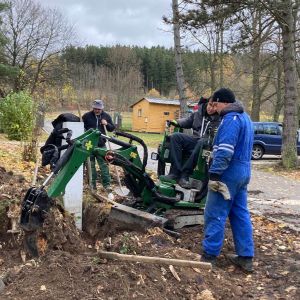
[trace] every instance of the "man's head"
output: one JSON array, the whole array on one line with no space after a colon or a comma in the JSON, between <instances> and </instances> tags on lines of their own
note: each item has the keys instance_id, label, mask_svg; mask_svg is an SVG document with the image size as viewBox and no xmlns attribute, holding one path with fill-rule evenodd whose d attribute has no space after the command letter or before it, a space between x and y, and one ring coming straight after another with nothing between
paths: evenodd
<instances>
[{"instance_id":1,"label":"man's head","mask_svg":"<svg viewBox=\"0 0 300 300\"><path fill-rule=\"evenodd\" d=\"M94 99L92 106L93 110L96 115L100 115L104 108L104 105L102 100L98 99L96 99L95 101Z\"/></svg>"},{"instance_id":2,"label":"man's head","mask_svg":"<svg viewBox=\"0 0 300 300\"><path fill-rule=\"evenodd\" d=\"M212 98L209 98L208 101L206 109L207 114L210 115L215 114L217 111L213 103Z\"/></svg>"},{"instance_id":3,"label":"man's head","mask_svg":"<svg viewBox=\"0 0 300 300\"><path fill-rule=\"evenodd\" d=\"M224 108L230 104L235 102L235 96L233 92L230 89L226 88L220 88L219 90L215 91L212 97L211 97L213 104L214 107L219 114Z\"/></svg>"}]
</instances>

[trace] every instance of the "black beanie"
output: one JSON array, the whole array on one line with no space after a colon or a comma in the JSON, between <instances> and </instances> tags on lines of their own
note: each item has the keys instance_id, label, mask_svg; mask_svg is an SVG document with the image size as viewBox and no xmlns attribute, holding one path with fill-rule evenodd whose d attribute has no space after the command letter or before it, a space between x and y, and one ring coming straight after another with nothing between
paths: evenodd
<instances>
[{"instance_id":1,"label":"black beanie","mask_svg":"<svg viewBox=\"0 0 300 300\"><path fill-rule=\"evenodd\" d=\"M208 102L208 98L201 96L198 102L198 105L200 105Z\"/></svg>"},{"instance_id":2,"label":"black beanie","mask_svg":"<svg viewBox=\"0 0 300 300\"><path fill-rule=\"evenodd\" d=\"M212 97L212 101L214 102L229 103L233 103L237 100L235 100L235 96L233 92L230 89L226 88L220 88L219 90L215 91Z\"/></svg>"}]
</instances>

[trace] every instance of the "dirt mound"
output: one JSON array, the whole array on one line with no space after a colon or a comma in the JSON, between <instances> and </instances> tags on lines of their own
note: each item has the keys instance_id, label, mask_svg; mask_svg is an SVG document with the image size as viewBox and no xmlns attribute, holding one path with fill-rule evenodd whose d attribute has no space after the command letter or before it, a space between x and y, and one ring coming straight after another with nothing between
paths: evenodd
<instances>
[{"instance_id":1,"label":"dirt mound","mask_svg":"<svg viewBox=\"0 0 300 300\"><path fill-rule=\"evenodd\" d=\"M118 253L194 260L198 261L201 244L203 228L199 226L184 228L178 232L182 235L177 239L168 235L159 228L152 228L145 232L130 231L116 223L108 223L104 215L99 215L97 211L102 211L101 204L91 203L87 220L89 229L97 228L92 236L84 232L79 234L76 229L72 217L57 208L51 211L40 234L41 247L44 251L39 259L32 260L23 256L22 235L8 234L4 230L0 237L0 299L146 299L188 299L193 300L210 299L298 299L300 295L300 238L298 233L281 224L269 221L262 217L253 216L254 236L256 249L255 270L254 274L245 274L233 266L226 257L227 253L233 253L233 245L231 233L227 229L223 252L219 258L215 269L208 271L194 268L127 262L102 259L98 250L114 251ZM6 179L1 182L1 193L9 195L4 200L11 200L26 188L26 182L19 183L20 179L0 169L0 178ZM6 285L1 291L1 282ZM4 215L7 220L7 210Z\"/></svg>"},{"instance_id":2,"label":"dirt mound","mask_svg":"<svg viewBox=\"0 0 300 300\"><path fill-rule=\"evenodd\" d=\"M61 212L58 208L53 208L48 215L44 222L42 230L40 234L41 238L45 238L44 239L48 246L43 248L53 250L63 250L73 254L82 252L84 248L84 243L81 238L79 233L75 225L74 218L65 211Z\"/></svg>"},{"instance_id":3,"label":"dirt mound","mask_svg":"<svg viewBox=\"0 0 300 300\"><path fill-rule=\"evenodd\" d=\"M5 168L0 167L0 235L4 235L11 226L10 221L7 214L10 209L12 214L14 213L13 210L18 215L19 206L20 200L29 186L25 179L22 175L14 175L13 172L6 172Z\"/></svg>"}]
</instances>

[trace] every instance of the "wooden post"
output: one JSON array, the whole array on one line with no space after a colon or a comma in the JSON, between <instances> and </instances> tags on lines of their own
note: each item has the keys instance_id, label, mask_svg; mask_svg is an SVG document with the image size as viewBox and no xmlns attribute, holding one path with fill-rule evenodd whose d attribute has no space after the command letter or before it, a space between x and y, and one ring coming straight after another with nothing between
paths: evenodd
<instances>
[{"instance_id":1,"label":"wooden post","mask_svg":"<svg viewBox=\"0 0 300 300\"><path fill-rule=\"evenodd\" d=\"M143 256L133 255L129 255L121 254L114 252L99 251L98 253L101 258L111 259L115 259L123 261L126 261L137 262L154 264L165 265L169 265L185 267L190 267L206 269L210 270L212 267L211 263L202 262L198 261L194 261L178 259L163 258L157 257Z\"/></svg>"}]
</instances>

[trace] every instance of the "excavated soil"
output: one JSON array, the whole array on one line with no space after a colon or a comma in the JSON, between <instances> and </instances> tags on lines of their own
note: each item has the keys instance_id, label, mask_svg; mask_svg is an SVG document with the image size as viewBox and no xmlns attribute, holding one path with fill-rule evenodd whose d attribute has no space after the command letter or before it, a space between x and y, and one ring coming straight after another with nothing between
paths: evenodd
<instances>
[{"instance_id":1,"label":"excavated soil","mask_svg":"<svg viewBox=\"0 0 300 300\"><path fill-rule=\"evenodd\" d=\"M85 216L84 224L88 232L78 233L70 216L57 207L53 209L48 217L40 234L40 257L32 260L28 255L24 256L23 234L6 233L11 226L7 214L12 204L18 204L29 185L22 177L13 175L0 168L0 231L0 299L148 299L189 299L193 300L216 299L300 299L300 235L283 224L272 222L263 217L252 216L256 253L254 274L246 274L230 264L225 255L233 252L232 236L228 227L222 254L219 258L216 267L211 272L196 268L137 263L103 259L99 254L100 250L112 251L125 254L132 254L194 260L199 260L199 253L203 229L200 225L179 230L181 236L177 239L170 236L157 227L143 231L130 231L116 223L109 223L105 217L110 210L104 204L91 203L87 204L92 208ZM91 212L101 211L105 213L101 214Z\"/></svg>"}]
</instances>

